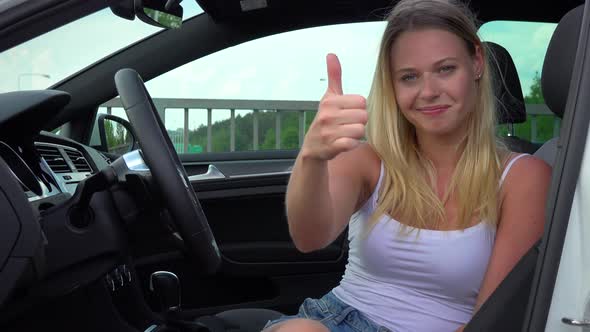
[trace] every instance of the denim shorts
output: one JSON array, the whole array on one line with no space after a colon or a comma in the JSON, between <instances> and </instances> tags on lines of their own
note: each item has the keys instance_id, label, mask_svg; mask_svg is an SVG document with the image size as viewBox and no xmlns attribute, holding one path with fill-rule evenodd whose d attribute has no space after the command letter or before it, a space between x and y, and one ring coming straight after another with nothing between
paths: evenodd
<instances>
[{"instance_id":1,"label":"denim shorts","mask_svg":"<svg viewBox=\"0 0 590 332\"><path fill-rule=\"evenodd\" d=\"M320 322L328 328L332 332L392 332L388 329L380 326L376 324L353 307L346 304L339 299L331 292L318 299L307 298L299 308L299 312L295 315L287 316L283 316L275 320L269 321L264 328L285 321L296 318L305 318L315 320Z\"/></svg>"}]
</instances>

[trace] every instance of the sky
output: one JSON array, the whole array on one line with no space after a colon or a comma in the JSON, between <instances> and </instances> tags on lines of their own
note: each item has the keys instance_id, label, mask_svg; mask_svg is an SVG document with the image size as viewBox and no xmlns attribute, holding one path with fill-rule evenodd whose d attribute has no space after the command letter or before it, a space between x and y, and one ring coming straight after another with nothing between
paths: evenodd
<instances>
[{"instance_id":1,"label":"sky","mask_svg":"<svg viewBox=\"0 0 590 332\"><path fill-rule=\"evenodd\" d=\"M344 93L368 95L375 64L379 42L385 25L384 21L330 26L300 30L258 39L226 49L194 61L146 82L146 86L153 98L261 99L266 100L319 100L326 89L325 55L330 52L338 55L342 65ZM43 35L0 54L0 93L9 91L46 88L123 47L161 30L137 20L131 22L115 16L108 8ZM506 47L513 57L526 95L536 72L541 72L544 54L556 24L498 21L486 23L479 32L482 39L496 42ZM166 127L173 129L184 126L181 110L167 110L165 119ZM189 116L189 128L194 129L206 122L206 112L202 110L191 110ZM183 1L185 19L203 12L194 1ZM229 118L229 111L217 111L213 111L213 122ZM115 108L114 114L124 117L124 111ZM248 111L236 111L242 115Z\"/></svg>"}]
</instances>

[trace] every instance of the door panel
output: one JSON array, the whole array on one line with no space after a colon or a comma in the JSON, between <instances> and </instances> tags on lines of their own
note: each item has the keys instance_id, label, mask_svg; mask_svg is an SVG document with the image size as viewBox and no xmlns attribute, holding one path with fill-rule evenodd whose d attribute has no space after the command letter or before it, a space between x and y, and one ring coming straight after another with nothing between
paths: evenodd
<instances>
[{"instance_id":1,"label":"door panel","mask_svg":"<svg viewBox=\"0 0 590 332\"><path fill-rule=\"evenodd\" d=\"M209 166L213 165L227 177L245 177L252 175L286 172L290 171L298 152L296 149L289 151L239 152L196 154L183 154L179 155L189 176L193 176L207 172Z\"/></svg>"},{"instance_id":2,"label":"door panel","mask_svg":"<svg viewBox=\"0 0 590 332\"><path fill-rule=\"evenodd\" d=\"M198 266L194 266L170 246L162 246L157 253L137 260L137 268L149 301L157 310L156 303L147 290L150 273L159 270L167 270L176 273L181 280L182 303L187 315L197 316L240 307L265 307L293 314L305 298L321 296L337 285L341 278L347 258L346 231L333 243L324 249L313 253L303 254L294 247L289 234L285 211L285 192L294 158L286 158L279 153L279 158L272 159L277 153L264 159L238 159L233 155L215 160L195 160L195 155L180 155L190 177L206 172L211 164L224 174L223 178L191 181L207 217L222 254L223 262L218 274L214 276L203 276L200 272Z\"/></svg>"}]
</instances>

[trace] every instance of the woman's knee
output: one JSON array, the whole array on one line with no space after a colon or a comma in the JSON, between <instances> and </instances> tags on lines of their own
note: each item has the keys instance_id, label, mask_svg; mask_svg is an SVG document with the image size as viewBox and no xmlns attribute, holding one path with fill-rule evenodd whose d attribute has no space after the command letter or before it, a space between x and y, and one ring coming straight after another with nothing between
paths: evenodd
<instances>
[{"instance_id":1,"label":"woman's knee","mask_svg":"<svg viewBox=\"0 0 590 332\"><path fill-rule=\"evenodd\" d=\"M329 330L326 326L319 322L311 319L295 318L297 319L292 319L282 322L278 323L267 328L261 332L329 332Z\"/></svg>"}]
</instances>

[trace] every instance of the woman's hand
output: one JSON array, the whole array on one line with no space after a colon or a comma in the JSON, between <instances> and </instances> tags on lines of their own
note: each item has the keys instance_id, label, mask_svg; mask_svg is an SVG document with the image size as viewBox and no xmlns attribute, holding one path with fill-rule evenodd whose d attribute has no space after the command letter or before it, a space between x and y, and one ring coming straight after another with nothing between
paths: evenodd
<instances>
[{"instance_id":1,"label":"woman's hand","mask_svg":"<svg viewBox=\"0 0 590 332\"><path fill-rule=\"evenodd\" d=\"M360 139L364 136L367 119L366 102L364 97L357 95L344 95L342 90L341 67L337 57L333 54L328 54L327 58L328 86L319 106L318 112L307 133L292 170L287 189L286 202L289 231L297 249L303 252L309 252L323 248L333 242L347 226L351 216L358 207L371 175L379 171L379 160L368 145L360 144Z\"/></svg>"},{"instance_id":2,"label":"woman's hand","mask_svg":"<svg viewBox=\"0 0 590 332\"><path fill-rule=\"evenodd\" d=\"M301 153L307 158L326 161L332 159L341 153L356 148L360 143L360 139L364 137L367 120L366 102L365 98L359 95L344 95L342 90L341 67L337 56L329 53L326 59L328 76L328 88L320 102L317 114L309 129L302 146Z\"/></svg>"}]
</instances>

